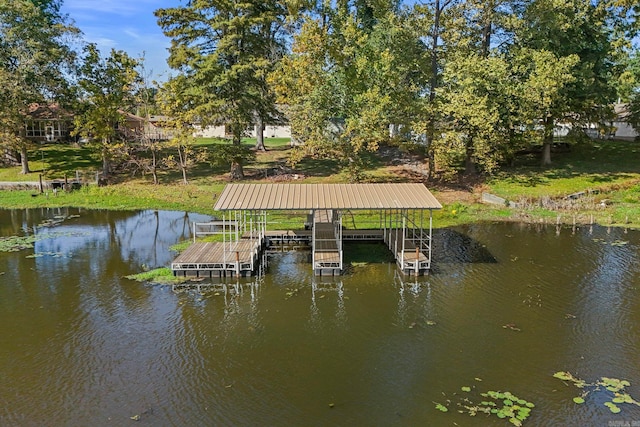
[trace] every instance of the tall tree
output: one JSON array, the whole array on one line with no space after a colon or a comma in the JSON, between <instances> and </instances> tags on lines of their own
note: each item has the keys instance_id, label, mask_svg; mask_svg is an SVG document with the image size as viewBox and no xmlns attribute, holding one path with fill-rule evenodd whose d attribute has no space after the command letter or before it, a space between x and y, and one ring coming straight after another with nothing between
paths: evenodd
<instances>
[{"instance_id":1,"label":"tall tree","mask_svg":"<svg viewBox=\"0 0 640 427\"><path fill-rule=\"evenodd\" d=\"M101 157L103 165L103 177L109 177L111 170L111 162L125 151L125 141L122 134L118 132L118 128L123 122L123 112L132 108L135 104L135 94L141 77L137 71L138 61L122 51L111 50L109 57L103 58L95 44L90 44L85 47L83 62L80 68L80 76L78 82L80 90L80 104L78 108L79 112L75 117L75 133L89 139Z\"/></svg>"},{"instance_id":2,"label":"tall tree","mask_svg":"<svg viewBox=\"0 0 640 427\"><path fill-rule=\"evenodd\" d=\"M432 0L431 2L419 3L414 6L413 14L425 40L429 47L427 53L429 64L429 82L425 89L428 96L423 97L423 110L420 118L415 126L424 132L427 156L427 164L428 178L432 178L435 167L435 149L434 142L437 131L437 124L440 120L437 93L441 83L441 75L447 50L443 45L443 34L448 30L447 25L455 20L458 0Z\"/></svg>"},{"instance_id":3,"label":"tall tree","mask_svg":"<svg viewBox=\"0 0 640 427\"><path fill-rule=\"evenodd\" d=\"M164 163L170 168L180 168L183 184L188 184L188 170L206 158L205 152L196 148L192 125L193 121L192 111L194 99L190 94L190 89L187 77L183 75L178 75L165 82L158 93L158 103L161 110L168 118L167 126L172 130L172 136L163 146L176 154L170 154L164 159Z\"/></svg>"},{"instance_id":4,"label":"tall tree","mask_svg":"<svg viewBox=\"0 0 640 427\"><path fill-rule=\"evenodd\" d=\"M289 105L294 138L304 143L297 154L337 158L353 180L360 179L363 166L363 152L376 150L380 143L390 140L390 124L407 129L415 115L418 102L425 80L424 45L406 13L398 11L394 3L385 1L377 3L355 2L355 7L346 1L340 1L332 10L324 9L327 19L307 17L299 33L295 37L292 54L282 61L280 69L272 77L282 101Z\"/></svg>"},{"instance_id":5,"label":"tall tree","mask_svg":"<svg viewBox=\"0 0 640 427\"><path fill-rule=\"evenodd\" d=\"M190 95L193 100L191 115L203 125L225 125L231 134L235 153L241 151L241 140L258 115L263 121L270 115L276 115L275 103L266 82L266 77L274 65L279 40L274 36L278 21L284 19L285 11L281 2L274 0L262 0L251 2L231 2L223 0L200 1L189 0L185 6L155 11L159 24L167 36L173 38L170 50L169 65L187 77ZM228 159L231 165L230 178L235 180L244 178L242 157L234 155Z\"/></svg>"},{"instance_id":6,"label":"tall tree","mask_svg":"<svg viewBox=\"0 0 640 427\"><path fill-rule=\"evenodd\" d=\"M464 172L471 175L476 174L478 165L486 173L495 169L505 154L511 151L508 146L514 133L513 118L517 94L517 82L512 79L511 64L505 53L512 39L509 22L513 17L519 0L470 0L454 6L447 34L443 38L449 53L443 64L441 102L436 104L442 127L435 138L436 151L450 162L455 157L456 147L463 148ZM446 136L445 141L439 139Z\"/></svg>"},{"instance_id":7,"label":"tall tree","mask_svg":"<svg viewBox=\"0 0 640 427\"><path fill-rule=\"evenodd\" d=\"M612 102L615 98L614 84L616 80L613 74L613 50L611 44L612 28L608 25L611 11L608 1L556 0L537 0L527 4L523 11L522 27L518 30L516 38L518 46L536 50L542 50L552 53L555 58L561 59L576 55L579 59L570 72L574 78L562 88L544 116L540 117L546 130L544 138L542 160L543 165L551 163L551 146L553 142L553 129L558 121L572 122L575 128L579 128L590 122L598 120L599 108Z\"/></svg>"},{"instance_id":8,"label":"tall tree","mask_svg":"<svg viewBox=\"0 0 640 427\"><path fill-rule=\"evenodd\" d=\"M31 103L46 104L55 102L66 105L71 97L67 77L72 74L75 56L70 46L71 39L79 34L79 30L72 25L67 18L59 13L59 1L0 0L0 144L4 147L21 153L22 173L29 173L28 152L30 142L25 135L25 122L28 118L26 114Z\"/></svg>"},{"instance_id":9,"label":"tall tree","mask_svg":"<svg viewBox=\"0 0 640 427\"><path fill-rule=\"evenodd\" d=\"M457 172L455 167L461 164L466 174L471 175L475 174L479 165L483 172L492 173L503 159L503 155L506 150L504 146L509 143L511 124L511 112L515 89L511 82L510 67L506 58L499 56L483 57L481 52L461 55L457 54L450 57L443 72L442 102L440 107L442 116L446 118L443 122L439 137L435 142L435 149L441 169Z\"/></svg>"}]
</instances>

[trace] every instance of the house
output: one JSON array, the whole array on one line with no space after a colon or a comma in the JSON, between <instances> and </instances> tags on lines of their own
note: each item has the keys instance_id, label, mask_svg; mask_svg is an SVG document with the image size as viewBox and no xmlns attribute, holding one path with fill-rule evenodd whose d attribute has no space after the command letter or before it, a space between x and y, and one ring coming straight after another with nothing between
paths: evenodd
<instances>
[{"instance_id":1,"label":"house","mask_svg":"<svg viewBox=\"0 0 640 427\"><path fill-rule=\"evenodd\" d=\"M193 136L203 138L227 138L231 137L231 133L227 126L222 125L216 126L211 126L203 127L197 124L193 126L195 130ZM264 138L291 138L291 127L288 125L266 125L264 131ZM246 137L255 138L257 137L257 126L251 126L246 130L245 135Z\"/></svg>"},{"instance_id":2,"label":"house","mask_svg":"<svg viewBox=\"0 0 640 427\"><path fill-rule=\"evenodd\" d=\"M30 104L26 113L25 128L25 137L32 141L41 143L48 142L59 142L71 140L70 132L72 128L73 119L73 115L63 109L57 104L42 105L40 104Z\"/></svg>"},{"instance_id":3,"label":"house","mask_svg":"<svg viewBox=\"0 0 640 427\"><path fill-rule=\"evenodd\" d=\"M263 134L264 138L291 138L291 126L287 124L287 119L288 107L285 105L278 105L276 108L277 112L276 116L265 120ZM193 123L194 130L193 136L203 138L231 138L232 133L229 127L224 125L208 126L202 127L201 123ZM256 117L253 125L248 127L244 133L244 137L257 138L259 122Z\"/></svg>"},{"instance_id":4,"label":"house","mask_svg":"<svg viewBox=\"0 0 640 427\"><path fill-rule=\"evenodd\" d=\"M612 130L613 131L611 136L616 139L630 140L634 140L640 135L640 131L629 124L627 119L629 115L628 104L619 103L614 105L615 120L611 122Z\"/></svg>"},{"instance_id":5,"label":"house","mask_svg":"<svg viewBox=\"0 0 640 427\"><path fill-rule=\"evenodd\" d=\"M145 140L152 141L159 141L171 139L173 136L173 131L165 126L169 119L165 116L151 116L147 119L121 110L120 112L123 117L123 121L118 124L118 131L123 135L125 139L132 141L141 141Z\"/></svg>"}]
</instances>

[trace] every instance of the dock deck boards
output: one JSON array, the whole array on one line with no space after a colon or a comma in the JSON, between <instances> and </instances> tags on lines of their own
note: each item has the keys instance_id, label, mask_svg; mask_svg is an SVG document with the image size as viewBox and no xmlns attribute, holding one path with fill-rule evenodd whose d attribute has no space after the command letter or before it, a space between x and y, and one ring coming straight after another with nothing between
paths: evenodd
<instances>
[{"instance_id":1,"label":"dock deck boards","mask_svg":"<svg viewBox=\"0 0 640 427\"><path fill-rule=\"evenodd\" d=\"M218 242L198 242L194 243L190 246L173 261L173 264L206 264L215 263L236 262L236 253L237 251L241 262L250 262L251 253L255 247L255 241L247 240L242 240L238 242L226 243L226 249L224 243Z\"/></svg>"},{"instance_id":2,"label":"dock deck boards","mask_svg":"<svg viewBox=\"0 0 640 427\"><path fill-rule=\"evenodd\" d=\"M210 275L212 271L216 274L235 274L250 275L255 267L257 255L263 242L246 232L238 242L196 242L175 258L171 265L172 270L176 273L185 274L190 273ZM403 252L402 230L393 229L381 230L361 229L363 230L342 229L342 240L385 240L389 248L394 255L400 268L413 272L418 261L418 270L428 269L430 263L427 255L421 250L416 250L416 245L409 239L405 239ZM314 257L316 269L341 269L342 265L338 239L336 238L334 224L330 223L315 223L315 244ZM264 232L264 239L287 244L293 242L304 242L311 243L313 230L273 230Z\"/></svg>"}]
</instances>

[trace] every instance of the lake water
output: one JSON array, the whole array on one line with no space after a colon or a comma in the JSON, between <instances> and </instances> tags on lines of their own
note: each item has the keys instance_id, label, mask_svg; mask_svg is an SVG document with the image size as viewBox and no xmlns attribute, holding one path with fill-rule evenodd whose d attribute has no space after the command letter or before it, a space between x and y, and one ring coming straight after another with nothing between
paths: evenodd
<instances>
[{"instance_id":1,"label":"lake water","mask_svg":"<svg viewBox=\"0 0 640 427\"><path fill-rule=\"evenodd\" d=\"M591 382L607 376L630 381L626 391L640 401L640 231L601 227L561 228L514 224L480 224L435 231L434 271L426 277L402 277L392 262L365 263L369 254L382 252L379 245L349 245L353 265L341 278L314 278L306 251L270 254L268 268L262 277L228 282L226 289L174 291L172 287L137 283L122 276L171 263L170 245L189 237L190 222L208 220L206 216L172 212L117 212L68 209L0 210L0 236L39 234L33 248L0 254L0 426L113 426L130 425L167 426L357 426L510 426L508 420L482 414L472 417L457 413L457 403L480 402L484 391L508 391L536 405L524 426L591 426L640 425L640 406L620 404L621 413L614 414L604 404L613 395L602 388L591 392L580 406L571 400L582 391L551 376L561 370ZM436 409L436 402L449 407L447 414Z\"/></svg>"}]
</instances>

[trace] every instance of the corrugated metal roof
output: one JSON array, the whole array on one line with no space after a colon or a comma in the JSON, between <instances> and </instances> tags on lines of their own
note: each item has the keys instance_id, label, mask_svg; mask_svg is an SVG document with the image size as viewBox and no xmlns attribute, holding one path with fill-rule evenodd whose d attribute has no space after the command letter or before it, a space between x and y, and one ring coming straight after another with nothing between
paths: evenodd
<instances>
[{"instance_id":1,"label":"corrugated metal roof","mask_svg":"<svg viewBox=\"0 0 640 427\"><path fill-rule=\"evenodd\" d=\"M298 210L321 209L442 209L441 205L431 193L423 184L403 183L392 183L388 184L230 184L226 186L214 207L215 210Z\"/></svg>"}]
</instances>

